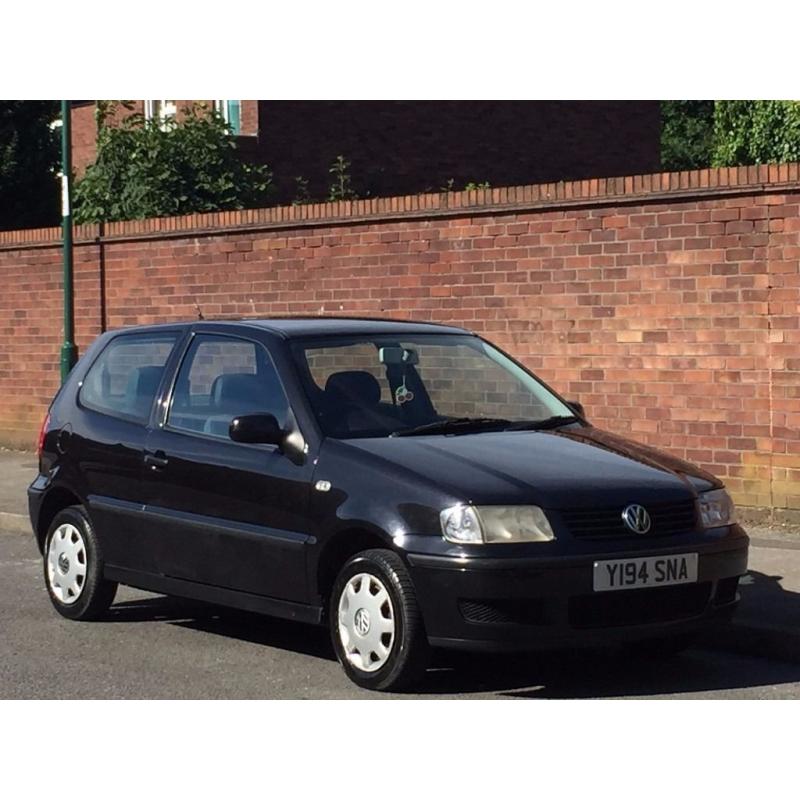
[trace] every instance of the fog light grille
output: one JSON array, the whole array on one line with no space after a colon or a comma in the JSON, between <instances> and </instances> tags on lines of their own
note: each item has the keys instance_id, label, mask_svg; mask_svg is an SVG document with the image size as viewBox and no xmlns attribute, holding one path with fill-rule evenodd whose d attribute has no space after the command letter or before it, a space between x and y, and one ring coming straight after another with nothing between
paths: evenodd
<instances>
[{"instance_id":1,"label":"fog light grille","mask_svg":"<svg viewBox=\"0 0 800 800\"><path fill-rule=\"evenodd\" d=\"M459 610L466 621L478 624L535 625L545 624L544 604L541 599L525 599L477 600L463 599L459 601Z\"/></svg>"}]
</instances>

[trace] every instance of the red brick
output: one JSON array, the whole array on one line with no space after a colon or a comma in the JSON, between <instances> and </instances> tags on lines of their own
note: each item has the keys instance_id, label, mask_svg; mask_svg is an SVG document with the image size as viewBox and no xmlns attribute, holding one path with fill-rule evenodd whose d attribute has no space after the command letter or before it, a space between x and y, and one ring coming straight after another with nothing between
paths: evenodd
<instances>
[{"instance_id":1,"label":"red brick","mask_svg":"<svg viewBox=\"0 0 800 800\"><path fill-rule=\"evenodd\" d=\"M800 460L797 410L800 399L800 295L799 262L800 186L790 186L789 170L780 166L765 173L784 182L778 193L756 187L726 199L703 193L702 187L751 180L748 172L712 170L678 176L645 176L640 180L600 180L560 187L561 197L590 197L581 209L557 201L520 210L504 204L542 203L555 186L472 193L469 203L497 203L487 218L470 209L450 217L427 216L420 209L440 209L441 196L373 199L354 203L196 215L178 219L108 224L104 246L107 327L151 321L196 318L198 302L206 314L351 313L423 318L460 323L497 340L562 391L579 391L597 425L630 434L685 458L690 454L721 475L761 487L755 494L769 496L771 455ZM0 385L7 400L0 410L0 436L30 445L44 409L57 385L61 318L59 231L0 232L0 263L5 278L1 309ZM102 328L96 225L76 229L76 303L79 347L83 350ZM697 197L670 198L667 192L642 205L640 196L688 182ZM330 225L333 217L350 213L373 217L364 223ZM639 192L635 204L620 204L621 193ZM388 220L381 213L407 214L415 214ZM211 237L202 229L220 229Z\"/></svg>"}]
</instances>

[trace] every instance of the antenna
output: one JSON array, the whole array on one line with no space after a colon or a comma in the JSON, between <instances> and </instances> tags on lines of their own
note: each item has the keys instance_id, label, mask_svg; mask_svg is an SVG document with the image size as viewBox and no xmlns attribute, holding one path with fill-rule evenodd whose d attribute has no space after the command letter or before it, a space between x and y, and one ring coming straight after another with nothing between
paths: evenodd
<instances>
[{"instance_id":1,"label":"antenna","mask_svg":"<svg viewBox=\"0 0 800 800\"><path fill-rule=\"evenodd\" d=\"M196 301L195 306L195 307L197 311L198 320L203 321L205 318L200 307L198 303Z\"/></svg>"}]
</instances>

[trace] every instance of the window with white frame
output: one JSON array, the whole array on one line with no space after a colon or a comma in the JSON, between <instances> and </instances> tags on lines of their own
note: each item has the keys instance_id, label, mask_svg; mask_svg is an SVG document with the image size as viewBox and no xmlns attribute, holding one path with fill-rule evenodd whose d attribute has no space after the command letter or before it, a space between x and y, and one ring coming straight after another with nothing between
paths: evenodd
<instances>
[{"instance_id":1,"label":"window with white frame","mask_svg":"<svg viewBox=\"0 0 800 800\"><path fill-rule=\"evenodd\" d=\"M177 105L175 100L145 100L145 107L144 105L145 117L148 120L156 120L163 126L169 120L174 120L177 114Z\"/></svg>"},{"instance_id":2,"label":"window with white frame","mask_svg":"<svg viewBox=\"0 0 800 800\"><path fill-rule=\"evenodd\" d=\"M241 100L215 100L214 103L215 110L221 114L230 127L233 135L241 135Z\"/></svg>"}]
</instances>

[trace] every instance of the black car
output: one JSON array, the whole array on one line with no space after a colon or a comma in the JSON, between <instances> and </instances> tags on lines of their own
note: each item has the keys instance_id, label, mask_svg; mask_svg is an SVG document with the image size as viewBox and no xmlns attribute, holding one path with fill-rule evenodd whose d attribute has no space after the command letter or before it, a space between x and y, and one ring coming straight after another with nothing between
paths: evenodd
<instances>
[{"instance_id":1,"label":"black car","mask_svg":"<svg viewBox=\"0 0 800 800\"><path fill-rule=\"evenodd\" d=\"M40 436L40 473L29 489L30 517L43 558L46 586L57 612L70 619L95 619L109 608L119 583L330 627L335 652L349 677L363 687L385 690L406 686L422 675L430 647L512 651L548 647L615 644L666 654L731 614L738 601L737 584L747 565L748 537L736 522L733 504L717 478L685 462L591 426L578 403L565 401L516 361L477 335L458 328L424 323L338 318L293 318L156 325L105 333L89 348L52 403Z\"/></svg>"}]
</instances>

